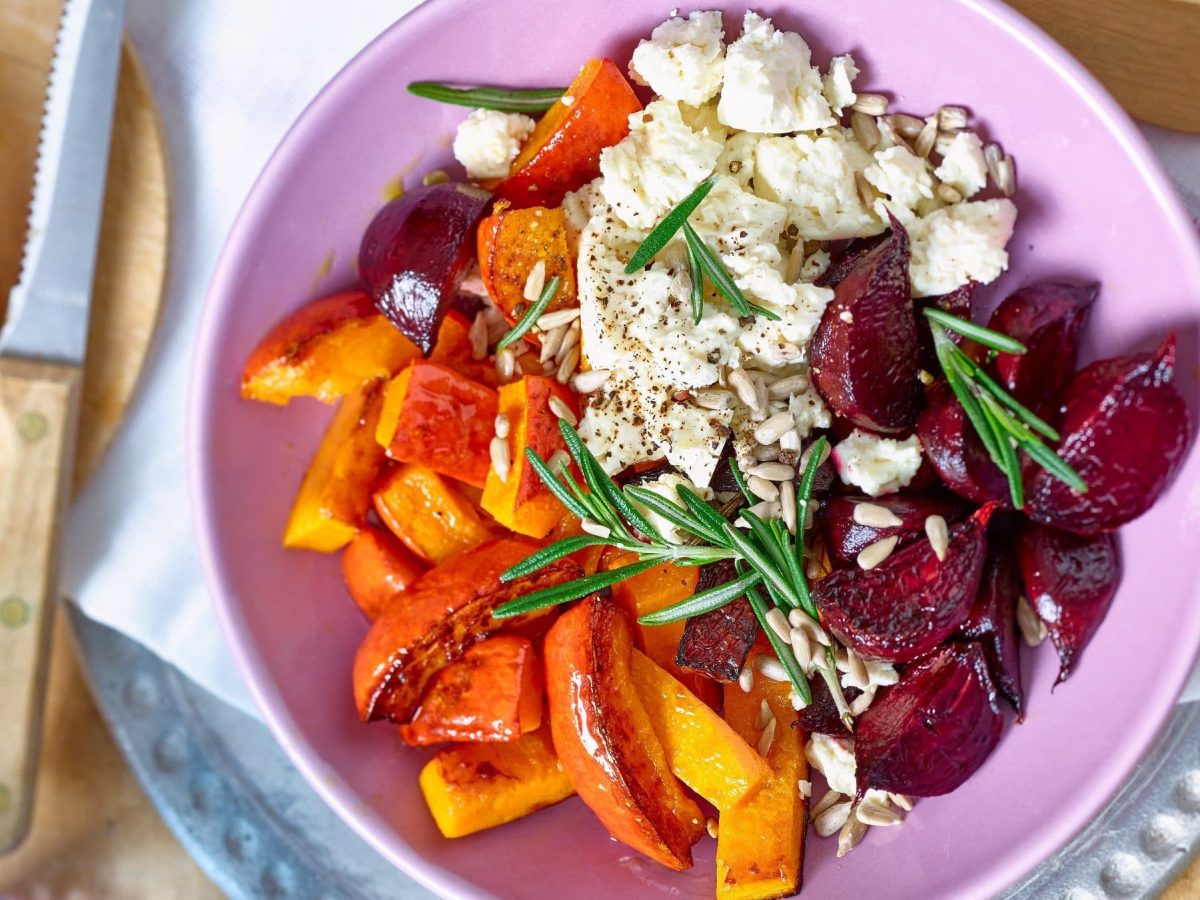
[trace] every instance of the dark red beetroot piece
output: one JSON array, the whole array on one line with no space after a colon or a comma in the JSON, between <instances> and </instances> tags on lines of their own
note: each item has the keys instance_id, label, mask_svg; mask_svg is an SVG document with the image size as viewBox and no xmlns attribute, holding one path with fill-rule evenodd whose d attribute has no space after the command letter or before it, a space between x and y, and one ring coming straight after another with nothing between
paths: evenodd
<instances>
[{"instance_id":1,"label":"dark red beetroot piece","mask_svg":"<svg viewBox=\"0 0 1200 900\"><path fill-rule=\"evenodd\" d=\"M820 677L811 677L809 681L813 701L797 714L797 721L792 725L808 733L820 733L838 737L850 737L852 734L838 713L836 704L824 679ZM852 687L843 687L843 694L848 704L852 702L862 694L862 690Z\"/></svg>"},{"instance_id":2,"label":"dark red beetroot piece","mask_svg":"<svg viewBox=\"0 0 1200 900\"><path fill-rule=\"evenodd\" d=\"M835 289L835 295L825 311L811 343L812 380L836 414L860 427L888 434L910 431L915 421L920 400L917 333L908 273L910 256L908 237L902 225L892 218L892 236L861 258Z\"/></svg>"},{"instance_id":3,"label":"dark red beetroot piece","mask_svg":"<svg viewBox=\"0 0 1200 900\"><path fill-rule=\"evenodd\" d=\"M834 288L851 272L868 253L889 238L885 232L879 235L865 238L855 238L847 243L840 254L822 274L813 282L819 286Z\"/></svg>"},{"instance_id":4,"label":"dark red beetroot piece","mask_svg":"<svg viewBox=\"0 0 1200 900\"><path fill-rule=\"evenodd\" d=\"M859 798L869 787L919 797L941 796L956 789L977 771L999 742L1004 721L981 647L973 642L947 645L907 669L899 683L883 692L857 720L855 748L857 785Z\"/></svg>"},{"instance_id":5,"label":"dark red beetroot piece","mask_svg":"<svg viewBox=\"0 0 1200 900\"><path fill-rule=\"evenodd\" d=\"M1076 284L1053 281L1043 281L1026 286L1011 295L998 306L989 322L989 327L1015 339L1026 345L1027 353L1020 355L999 353L992 364L996 378L1019 401L1034 409L1049 407L1074 372L1083 328L1099 290L1099 284Z\"/></svg>"},{"instance_id":6,"label":"dark red beetroot piece","mask_svg":"<svg viewBox=\"0 0 1200 900\"><path fill-rule=\"evenodd\" d=\"M1024 696L1021 682L1016 621L1016 604L1023 590L1019 569L1009 546L1009 540L1007 534L1002 541L992 541L984 566L978 592L967 619L959 630L959 635L978 640L985 654L991 675L998 689L1012 705L1020 719L1024 713Z\"/></svg>"},{"instance_id":7,"label":"dark red beetroot piece","mask_svg":"<svg viewBox=\"0 0 1200 900\"><path fill-rule=\"evenodd\" d=\"M749 601L742 597L720 608L687 620L677 653L676 662L682 669L707 676L721 682L736 681L758 634L759 625ZM737 574L731 559L702 566L696 592L714 588L731 580Z\"/></svg>"},{"instance_id":8,"label":"dark red beetroot piece","mask_svg":"<svg viewBox=\"0 0 1200 900\"><path fill-rule=\"evenodd\" d=\"M1089 490L1079 494L1043 469L1033 473L1027 484L1027 513L1034 519L1061 529L1086 534L1114 529L1147 511L1169 484L1187 452L1190 435L1189 417L1185 401L1174 385L1175 337L1172 333L1156 351L1096 362L1074 375L1063 396L1064 414L1060 428L1062 439L1056 452L1085 480Z\"/></svg>"},{"instance_id":9,"label":"dark red beetroot piece","mask_svg":"<svg viewBox=\"0 0 1200 900\"><path fill-rule=\"evenodd\" d=\"M944 484L956 493L975 503L996 502L1007 504L1012 501L1006 476L993 462L947 382L939 381L932 385L926 393L927 405L918 418L916 432L921 441L927 458Z\"/></svg>"},{"instance_id":10,"label":"dark red beetroot piece","mask_svg":"<svg viewBox=\"0 0 1200 900\"><path fill-rule=\"evenodd\" d=\"M979 285L977 281L971 281L946 294L914 299L920 352L920 363L922 368L934 375L941 375L941 369L937 359L931 329L922 311L927 308L935 307L941 310L969 321L972 319L972 301L974 293ZM963 339L956 332L947 331L948 337L956 343L961 343Z\"/></svg>"},{"instance_id":11,"label":"dark red beetroot piece","mask_svg":"<svg viewBox=\"0 0 1200 900\"><path fill-rule=\"evenodd\" d=\"M378 309L428 356L433 347L443 317L457 299L458 287L470 262L475 242L476 226L492 197L488 192L467 184L446 183L415 189L388 203L379 211L364 234L359 253L359 271L363 285Z\"/></svg>"},{"instance_id":12,"label":"dark red beetroot piece","mask_svg":"<svg viewBox=\"0 0 1200 900\"><path fill-rule=\"evenodd\" d=\"M872 570L846 569L835 571L814 586L813 598L829 631L865 658L904 662L925 655L953 633L966 619L977 590L987 545L985 530L996 505L990 504L976 510L969 519L952 527L945 559L939 562L929 541L919 541L891 555Z\"/></svg>"},{"instance_id":13,"label":"dark red beetroot piece","mask_svg":"<svg viewBox=\"0 0 1200 900\"><path fill-rule=\"evenodd\" d=\"M1075 535L1027 522L1018 533L1017 546L1019 562L1029 602L1045 626L1059 654L1060 672L1056 683L1061 683L1069 677L1075 661L1095 633L1111 605L1121 577L1121 565L1115 536L1107 533L1090 536Z\"/></svg>"},{"instance_id":14,"label":"dark red beetroot piece","mask_svg":"<svg viewBox=\"0 0 1200 900\"><path fill-rule=\"evenodd\" d=\"M817 516L831 561L836 568L854 567L858 555L865 547L877 541L894 535L898 537L898 549L925 537L925 520L932 515L941 515L950 524L958 523L970 513L968 505L945 491L936 492L891 494L875 498L859 495L839 495L831 498L819 508ZM900 526L880 527L861 524L855 520L855 509L862 502L882 507L894 513L901 521Z\"/></svg>"}]
</instances>

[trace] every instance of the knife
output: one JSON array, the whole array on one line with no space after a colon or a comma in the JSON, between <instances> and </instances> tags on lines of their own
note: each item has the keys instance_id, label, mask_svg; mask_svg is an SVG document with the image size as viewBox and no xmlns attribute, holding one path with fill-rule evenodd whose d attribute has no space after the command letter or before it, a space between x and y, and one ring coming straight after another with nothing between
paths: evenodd
<instances>
[{"instance_id":1,"label":"knife","mask_svg":"<svg viewBox=\"0 0 1200 900\"><path fill-rule=\"evenodd\" d=\"M0 332L0 854L14 848L25 837L31 817L52 619L57 599L59 537L73 470L79 391L87 341L89 312L104 193L121 46L125 0L68 0L65 6L50 76L21 276L9 299L7 320Z\"/></svg>"}]
</instances>

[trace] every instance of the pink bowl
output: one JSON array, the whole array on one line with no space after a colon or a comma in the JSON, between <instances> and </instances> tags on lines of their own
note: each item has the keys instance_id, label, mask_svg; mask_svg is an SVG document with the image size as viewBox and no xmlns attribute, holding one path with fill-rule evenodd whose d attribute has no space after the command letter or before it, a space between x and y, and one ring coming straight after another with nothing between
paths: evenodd
<instances>
[{"instance_id":1,"label":"pink bowl","mask_svg":"<svg viewBox=\"0 0 1200 900\"><path fill-rule=\"evenodd\" d=\"M594 3L526 0L520 4L438 0L418 8L367 48L335 78L292 128L251 192L216 270L200 335L191 394L191 484L202 557L223 627L244 675L279 740L316 789L378 851L434 890L453 896L712 896L713 841L699 845L695 870L673 875L613 842L581 802L572 800L512 825L456 841L441 840L423 805L416 779L423 755L402 750L392 728L360 724L351 701L350 664L366 626L345 595L336 558L281 550L280 537L293 496L329 413L309 401L278 409L241 401L237 392L241 364L266 328L304 301L352 282L358 241L392 180L452 164L447 147L462 110L411 98L402 87L416 78L530 85L565 84L586 57L605 54L620 60L667 12L633 0ZM1012 11L990 0L831 0L760 10L811 39L819 61L849 49L864 68L862 86L894 92L897 108L925 112L946 101L967 104L1018 161L1020 214L1011 269L996 286L997 296L1037 276L1062 275L1100 280L1104 288L1090 328L1089 357L1141 348L1170 328L1181 333L1180 383L1196 416L1200 257L1193 227L1139 133L1102 88L1056 44ZM1118 790L1165 720L1193 663L1200 635L1194 531L1200 519L1200 454L1193 454L1172 491L1121 537L1128 572L1113 611L1070 682L1050 696L1057 663L1049 646L1026 657L1030 712L973 780L951 796L921 802L903 827L873 830L861 849L838 861L831 841L810 838L804 881L813 897L887 895L930 898L995 895L1063 846ZM730 31L736 35L742 4L721 1Z\"/></svg>"}]
</instances>

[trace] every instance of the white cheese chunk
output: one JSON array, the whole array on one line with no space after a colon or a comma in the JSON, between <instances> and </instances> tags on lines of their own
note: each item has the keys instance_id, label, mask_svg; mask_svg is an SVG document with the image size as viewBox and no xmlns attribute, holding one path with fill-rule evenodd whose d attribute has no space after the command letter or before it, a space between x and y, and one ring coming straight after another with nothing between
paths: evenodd
<instances>
[{"instance_id":1,"label":"white cheese chunk","mask_svg":"<svg viewBox=\"0 0 1200 900\"><path fill-rule=\"evenodd\" d=\"M597 210L603 203L600 178L596 178L577 189L566 193L561 204L569 243L573 252L578 255L578 237Z\"/></svg>"},{"instance_id":2,"label":"white cheese chunk","mask_svg":"<svg viewBox=\"0 0 1200 900\"><path fill-rule=\"evenodd\" d=\"M634 227L649 230L711 173L722 148L720 141L694 131L682 120L678 104L672 101L656 101L629 117L630 132L621 142L603 150L600 157L600 169L603 176L601 191L622 221Z\"/></svg>"},{"instance_id":3,"label":"white cheese chunk","mask_svg":"<svg viewBox=\"0 0 1200 900\"><path fill-rule=\"evenodd\" d=\"M874 211L863 206L854 177L873 163L871 155L859 145L848 131L840 128L830 128L816 135L801 134L790 137L769 138L760 142L755 153L755 190L760 196L783 204L788 210L788 225L796 225L802 238L808 240L831 240L879 234L884 226Z\"/></svg>"},{"instance_id":4,"label":"white cheese chunk","mask_svg":"<svg viewBox=\"0 0 1200 900\"><path fill-rule=\"evenodd\" d=\"M453 144L454 156L472 179L493 179L506 177L513 162L519 154L521 145L534 129L535 121L524 114L499 112L495 110L475 109L459 124Z\"/></svg>"},{"instance_id":5,"label":"white cheese chunk","mask_svg":"<svg viewBox=\"0 0 1200 900\"><path fill-rule=\"evenodd\" d=\"M724 63L724 34L720 12L693 11L687 18L672 17L655 28L648 40L643 39L633 53L630 64L630 75L639 83L649 86L664 99L699 105L714 97L721 88Z\"/></svg>"},{"instance_id":6,"label":"white cheese chunk","mask_svg":"<svg viewBox=\"0 0 1200 900\"><path fill-rule=\"evenodd\" d=\"M668 472L651 481L640 484L639 486L677 505L682 503L678 493L679 485L689 489L705 500L711 500L714 494L710 488L697 486L684 476L674 472ZM661 516L635 500L630 500L634 505L667 541L678 544L683 543L689 535Z\"/></svg>"},{"instance_id":7,"label":"white cheese chunk","mask_svg":"<svg viewBox=\"0 0 1200 900\"><path fill-rule=\"evenodd\" d=\"M823 94L835 115L839 115L856 102L857 97L852 84L860 72L852 55L846 54L832 58L823 82Z\"/></svg>"},{"instance_id":8,"label":"white cheese chunk","mask_svg":"<svg viewBox=\"0 0 1200 900\"><path fill-rule=\"evenodd\" d=\"M974 132L962 131L956 135L943 156L942 162L937 168L934 173L941 182L950 185L956 189L966 198L973 196L986 186L987 178L987 168L981 139Z\"/></svg>"},{"instance_id":9,"label":"white cheese chunk","mask_svg":"<svg viewBox=\"0 0 1200 900\"><path fill-rule=\"evenodd\" d=\"M857 793L856 775L856 765L852 741L819 733L812 733L805 747L805 755L810 764L824 775L830 789L853 798Z\"/></svg>"},{"instance_id":10,"label":"white cheese chunk","mask_svg":"<svg viewBox=\"0 0 1200 900\"><path fill-rule=\"evenodd\" d=\"M934 199L934 185L928 162L905 147L896 146L875 152L874 163L864 170L864 176L869 183L892 201L892 211L898 205L906 210L916 210L922 201Z\"/></svg>"},{"instance_id":11,"label":"white cheese chunk","mask_svg":"<svg viewBox=\"0 0 1200 900\"><path fill-rule=\"evenodd\" d=\"M1008 256L1005 247L1013 232L1017 213L1015 205L1007 198L959 203L936 210L908 225L912 254L910 271L913 293L919 297L945 294L973 280L983 284L991 282L1007 268Z\"/></svg>"},{"instance_id":12,"label":"white cheese chunk","mask_svg":"<svg viewBox=\"0 0 1200 900\"><path fill-rule=\"evenodd\" d=\"M789 398L788 410L792 415L795 422L795 430L801 440L807 439L813 429L830 427L832 420L830 412L819 393L811 386L810 388Z\"/></svg>"},{"instance_id":13,"label":"white cheese chunk","mask_svg":"<svg viewBox=\"0 0 1200 900\"><path fill-rule=\"evenodd\" d=\"M721 121L730 127L742 130L776 134L827 127L836 123L823 92L824 88L819 71L811 65L811 51L799 34L775 30L769 19L762 18L753 12L746 12L742 35L727 48L723 86L718 111Z\"/></svg>"},{"instance_id":14,"label":"white cheese chunk","mask_svg":"<svg viewBox=\"0 0 1200 900\"><path fill-rule=\"evenodd\" d=\"M723 175L727 175L735 180L743 190L748 192L752 190L751 184L755 173L754 161L756 148L763 135L750 132L735 132L727 138L716 164L716 171Z\"/></svg>"},{"instance_id":15,"label":"white cheese chunk","mask_svg":"<svg viewBox=\"0 0 1200 900\"><path fill-rule=\"evenodd\" d=\"M835 446L832 454L840 478L845 484L857 487L868 495L873 497L899 490L910 483L920 467L922 459L922 445L915 435L903 440L881 437L856 428L850 435Z\"/></svg>"}]
</instances>

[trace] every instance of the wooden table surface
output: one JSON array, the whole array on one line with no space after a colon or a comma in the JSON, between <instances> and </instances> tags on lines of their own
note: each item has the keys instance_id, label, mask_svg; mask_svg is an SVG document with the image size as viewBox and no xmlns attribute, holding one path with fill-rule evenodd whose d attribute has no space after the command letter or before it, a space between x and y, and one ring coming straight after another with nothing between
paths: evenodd
<instances>
[{"instance_id":1,"label":"wooden table surface","mask_svg":"<svg viewBox=\"0 0 1200 900\"><path fill-rule=\"evenodd\" d=\"M135 780L100 717L83 682L63 621L59 621L50 676L46 736L32 836L18 852L0 859L0 895L51 900L58 898L205 900L222 896L168 831ZM1128 15L1133 0L1018 0L1014 3L1037 20L1083 58L1133 112L1158 123L1199 131L1200 18L1198 0L1146 0L1140 37L1129 40ZM11 99L13 83L43 80L48 59L14 67L0 57L0 102ZM23 237L0 215L0 299L13 279L12 252ZM0 15L16 9L42 19L51 30L62 0L0 0ZM1200 897L1200 858L1164 896L1164 900L1193 900ZM5 30L0 20L0 43L28 39ZM16 154L32 166L32 144ZM1168 56L1156 74L1147 59ZM0 144L17 139L9 129L0 133ZM0 205L15 202L10 194L0 196ZM1104 20L1102 28L1093 27L1098 15Z\"/></svg>"}]
</instances>

